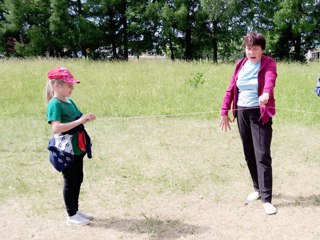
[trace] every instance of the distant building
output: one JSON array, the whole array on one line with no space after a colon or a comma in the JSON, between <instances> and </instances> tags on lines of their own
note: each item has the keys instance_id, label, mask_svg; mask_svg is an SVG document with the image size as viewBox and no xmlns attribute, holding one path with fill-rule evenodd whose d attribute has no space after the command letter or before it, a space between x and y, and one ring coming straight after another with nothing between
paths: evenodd
<instances>
[{"instance_id":1,"label":"distant building","mask_svg":"<svg viewBox=\"0 0 320 240\"><path fill-rule=\"evenodd\" d=\"M166 55L165 54L161 55L154 54L146 52L145 53L141 53L141 54L136 56L132 55L129 55L129 59L156 59L154 60L162 59L166 59Z\"/></svg>"},{"instance_id":2,"label":"distant building","mask_svg":"<svg viewBox=\"0 0 320 240\"><path fill-rule=\"evenodd\" d=\"M320 49L315 49L317 50L309 50L307 54L306 55L307 60L310 61L319 61L320 59Z\"/></svg>"}]
</instances>

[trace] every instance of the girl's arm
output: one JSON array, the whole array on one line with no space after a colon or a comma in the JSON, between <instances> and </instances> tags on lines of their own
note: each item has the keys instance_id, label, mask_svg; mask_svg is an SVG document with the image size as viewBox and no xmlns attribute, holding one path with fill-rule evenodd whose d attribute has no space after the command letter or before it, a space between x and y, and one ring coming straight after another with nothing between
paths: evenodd
<instances>
[{"instance_id":1,"label":"girl's arm","mask_svg":"<svg viewBox=\"0 0 320 240\"><path fill-rule=\"evenodd\" d=\"M87 123L88 121L95 120L96 118L96 116L94 114L90 113L88 114L82 115L80 118L74 121L67 123L62 123L59 121L52 121L51 124L52 128L54 133L60 133L68 131L77 126L83 124Z\"/></svg>"}]
</instances>

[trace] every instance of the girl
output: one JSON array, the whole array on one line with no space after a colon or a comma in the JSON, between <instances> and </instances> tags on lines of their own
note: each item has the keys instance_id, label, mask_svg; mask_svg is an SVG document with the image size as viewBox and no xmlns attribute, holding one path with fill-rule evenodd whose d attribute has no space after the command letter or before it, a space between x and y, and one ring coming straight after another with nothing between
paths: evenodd
<instances>
[{"instance_id":1,"label":"girl","mask_svg":"<svg viewBox=\"0 0 320 240\"><path fill-rule=\"evenodd\" d=\"M74 83L79 83L81 82L75 79L67 68L58 67L48 71L48 81L46 87L47 103L48 101L47 112L48 122L52 127L54 133L54 137L64 136L68 133L71 137L71 141L73 160L69 165L62 170L64 181L63 195L67 213L68 213L67 224L80 225L84 225L89 224L93 217L78 210L78 203L81 184L83 180L83 159L86 153L91 155L91 146L90 139L84 129L83 124L96 119L95 115L91 113L87 114L82 114L70 97L74 88ZM82 136L85 136L86 133L87 138L78 138Z\"/></svg>"}]
</instances>

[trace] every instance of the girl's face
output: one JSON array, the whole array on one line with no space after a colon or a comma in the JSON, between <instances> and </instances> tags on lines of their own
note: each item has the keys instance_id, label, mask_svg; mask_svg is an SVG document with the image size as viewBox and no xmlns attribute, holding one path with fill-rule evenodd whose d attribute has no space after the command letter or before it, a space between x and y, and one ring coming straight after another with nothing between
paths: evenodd
<instances>
[{"instance_id":1,"label":"girl's face","mask_svg":"<svg viewBox=\"0 0 320 240\"><path fill-rule=\"evenodd\" d=\"M263 53L263 51L260 45L254 45L252 46L246 46L245 50L246 54L246 55L248 59L251 63L256 63L260 61L262 57Z\"/></svg>"},{"instance_id":2,"label":"girl's face","mask_svg":"<svg viewBox=\"0 0 320 240\"><path fill-rule=\"evenodd\" d=\"M73 84L68 84L65 83L61 84L54 86L54 91L56 96L60 99L65 100L66 98L71 96L74 88Z\"/></svg>"}]
</instances>

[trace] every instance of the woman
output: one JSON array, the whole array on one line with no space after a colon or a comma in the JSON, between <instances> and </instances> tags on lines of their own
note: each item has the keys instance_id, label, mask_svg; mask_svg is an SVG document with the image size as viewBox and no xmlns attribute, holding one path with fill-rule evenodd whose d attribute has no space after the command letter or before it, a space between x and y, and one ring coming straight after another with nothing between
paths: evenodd
<instances>
[{"instance_id":1,"label":"woman","mask_svg":"<svg viewBox=\"0 0 320 240\"><path fill-rule=\"evenodd\" d=\"M274 89L277 75L276 64L275 60L263 54L266 44L265 38L262 34L254 32L249 32L243 39L243 46L245 49L246 57L239 61L236 65L234 73L225 94L221 109L221 120L220 125L223 131L231 130L230 124L231 120L228 115L232 102L232 111L234 118L237 118L238 127L242 142L245 157L253 183L254 191L247 196L247 201L252 202L260 198L263 204L266 214L275 214L278 210L271 204L272 198L272 160L270 150L272 135L272 118L275 114L275 110Z\"/></svg>"}]
</instances>

